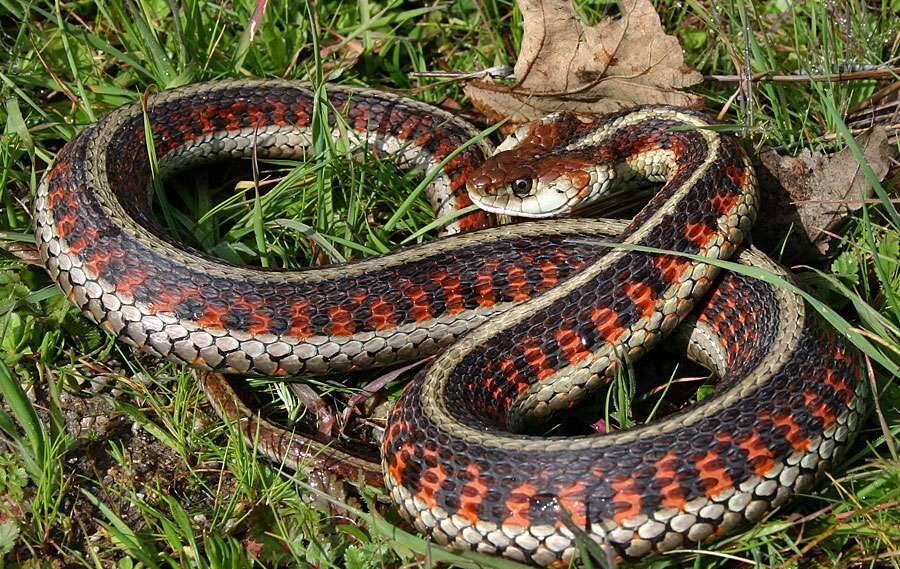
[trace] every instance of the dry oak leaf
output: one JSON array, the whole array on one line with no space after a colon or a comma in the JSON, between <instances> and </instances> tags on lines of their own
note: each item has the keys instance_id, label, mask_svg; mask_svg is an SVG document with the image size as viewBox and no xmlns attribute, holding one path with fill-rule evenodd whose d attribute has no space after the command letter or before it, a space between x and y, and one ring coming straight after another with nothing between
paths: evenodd
<instances>
[{"instance_id":1,"label":"dry oak leaf","mask_svg":"<svg viewBox=\"0 0 900 569\"><path fill-rule=\"evenodd\" d=\"M678 90L702 81L702 75L684 65L683 53L677 39L663 31L659 17L649 0L619 0L622 16L617 19L606 18L595 26L588 26L580 20L569 0L516 0L524 18L523 42L514 70L517 82L514 86L500 85L484 81L473 81L464 89L476 108L492 120L507 118L513 123L529 122L558 111L592 114L611 112L641 104L660 103L696 107L701 105L701 98Z\"/></svg>"},{"instance_id":2,"label":"dry oak leaf","mask_svg":"<svg viewBox=\"0 0 900 569\"><path fill-rule=\"evenodd\" d=\"M831 157L805 148L797 157L781 156L771 150L760 154L758 171L762 201L759 220L754 231L755 240L766 250L780 250L782 240L787 237L785 258L793 262L807 261L828 251L830 234L850 213L859 209L872 192L858 162L849 148L845 148ZM882 181L887 173L893 148L887 141L887 129L879 126L858 137L857 142L877 178Z\"/></svg>"}]
</instances>

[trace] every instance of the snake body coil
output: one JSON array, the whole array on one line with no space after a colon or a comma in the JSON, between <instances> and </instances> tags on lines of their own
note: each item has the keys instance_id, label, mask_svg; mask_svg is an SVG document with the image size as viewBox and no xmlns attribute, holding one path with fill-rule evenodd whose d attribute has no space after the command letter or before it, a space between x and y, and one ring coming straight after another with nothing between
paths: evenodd
<instances>
[{"instance_id":1,"label":"snake body coil","mask_svg":"<svg viewBox=\"0 0 900 569\"><path fill-rule=\"evenodd\" d=\"M576 535L610 545L623 557L639 557L719 535L745 520L753 521L806 487L855 433L865 404L856 350L810 314L797 294L736 274L725 275L705 301L718 269L684 256L640 251L648 247L714 259L731 257L749 231L757 208L752 170L736 140L709 130L701 114L668 107L647 107L586 122L560 114L520 130L492 158L487 143L471 145L445 160L475 133L467 123L420 103L378 92L331 87L327 99L346 118L344 127L332 116L335 134L383 153L399 154L408 167L440 170L428 194L439 215L476 203L489 211L537 216L565 211L639 179L665 183L660 191L626 226L585 220L542 221L465 233L370 260L295 272L235 268L172 240L153 219L148 204L151 173L140 106L117 109L64 147L44 178L35 203L36 234L42 257L53 278L86 315L123 341L172 360L227 373L266 374L324 373L392 364L442 352L410 386L392 411L383 446L384 479L402 513L437 541L544 565L564 564L577 554ZM275 81L229 81L167 91L148 99L148 117L162 171L230 157L298 157L311 143L314 94L301 85ZM720 374L720 389L697 405L655 423L608 435L550 439L507 433L574 404L677 326L700 303L690 348L694 357ZM486 227L486 213L461 217L451 230ZM780 269L757 253L745 252L740 260L783 275Z\"/></svg>"}]
</instances>

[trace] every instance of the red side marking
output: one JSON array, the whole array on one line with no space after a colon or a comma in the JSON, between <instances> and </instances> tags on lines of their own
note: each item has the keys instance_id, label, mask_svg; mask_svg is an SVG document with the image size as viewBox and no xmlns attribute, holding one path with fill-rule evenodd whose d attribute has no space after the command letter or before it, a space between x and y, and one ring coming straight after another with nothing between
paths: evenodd
<instances>
[{"instance_id":1,"label":"red side marking","mask_svg":"<svg viewBox=\"0 0 900 569\"><path fill-rule=\"evenodd\" d=\"M559 266L550 260L543 260L540 265L542 276L542 280L537 287L537 291L543 291L553 287L558 283L559 273Z\"/></svg>"},{"instance_id":2,"label":"red side marking","mask_svg":"<svg viewBox=\"0 0 900 569\"><path fill-rule=\"evenodd\" d=\"M277 101L273 103L274 108L271 112L271 116L273 123L277 125L282 127L287 126L287 122L286 117L287 108L285 104L280 101Z\"/></svg>"},{"instance_id":3,"label":"red side marking","mask_svg":"<svg viewBox=\"0 0 900 569\"><path fill-rule=\"evenodd\" d=\"M77 254L90 244L94 243L97 238L99 233L97 229L89 227L84 229L82 232L82 236L73 242L69 244L69 249L71 253ZM121 257L125 255L120 250L118 255ZM95 251L95 255L100 253L99 249L98 251ZM96 270L94 274L100 274ZM100 262L104 264L103 261Z\"/></svg>"},{"instance_id":4,"label":"red side marking","mask_svg":"<svg viewBox=\"0 0 900 569\"><path fill-rule=\"evenodd\" d=\"M677 282L686 269L690 266L690 260L672 255L659 255L654 258L654 265L660 273L662 277L666 282L671 284Z\"/></svg>"},{"instance_id":5,"label":"red side marking","mask_svg":"<svg viewBox=\"0 0 900 569\"><path fill-rule=\"evenodd\" d=\"M386 431L382 443L382 448L385 449L389 448L394 439L399 435L402 429L402 421L394 418L401 416L402 409L395 408L390 415L390 426ZM400 407L399 402L397 407Z\"/></svg>"},{"instance_id":6,"label":"red side marking","mask_svg":"<svg viewBox=\"0 0 900 569\"><path fill-rule=\"evenodd\" d=\"M260 300L248 301L245 297L241 297L233 301L231 308L245 309L249 316L247 327L249 332L256 334L260 334L269 332L271 325L271 318L267 315L261 313L258 309L263 306L264 301Z\"/></svg>"},{"instance_id":7,"label":"red side marking","mask_svg":"<svg viewBox=\"0 0 900 569\"><path fill-rule=\"evenodd\" d=\"M75 254L79 254L84 248L90 244L90 240L86 237L82 236L77 239L69 244L69 252Z\"/></svg>"},{"instance_id":8,"label":"red side marking","mask_svg":"<svg viewBox=\"0 0 900 569\"><path fill-rule=\"evenodd\" d=\"M846 404L849 404L853 397L853 393L845 379L837 376L831 368L826 365L824 368L824 382L842 395Z\"/></svg>"},{"instance_id":9,"label":"red side marking","mask_svg":"<svg viewBox=\"0 0 900 569\"><path fill-rule=\"evenodd\" d=\"M426 463L430 465L437 463L438 454L436 448L427 446L423 447L423 458Z\"/></svg>"},{"instance_id":10,"label":"red side marking","mask_svg":"<svg viewBox=\"0 0 900 569\"><path fill-rule=\"evenodd\" d=\"M358 108L358 111L354 120L353 128L358 132L365 132L368 130L369 114L369 109L363 106Z\"/></svg>"},{"instance_id":11,"label":"red side marking","mask_svg":"<svg viewBox=\"0 0 900 569\"><path fill-rule=\"evenodd\" d=\"M116 291L133 295L134 290L145 282L147 277L146 272L141 269L134 268L120 276L116 284Z\"/></svg>"},{"instance_id":12,"label":"red side marking","mask_svg":"<svg viewBox=\"0 0 900 569\"><path fill-rule=\"evenodd\" d=\"M684 140L684 135L678 135L676 134L671 137L669 141L669 148L673 153L675 161L678 165L679 170L686 168L690 161L682 161L681 159L688 151L687 146Z\"/></svg>"},{"instance_id":13,"label":"red side marking","mask_svg":"<svg viewBox=\"0 0 900 569\"><path fill-rule=\"evenodd\" d=\"M440 140L440 144L438 146L432 153L432 157L436 160L441 160L457 148L458 144L457 140L453 138L451 134L446 131L445 129L434 130L434 136Z\"/></svg>"},{"instance_id":14,"label":"red side marking","mask_svg":"<svg viewBox=\"0 0 900 569\"><path fill-rule=\"evenodd\" d=\"M157 301L150 305L150 309L156 313L171 312L175 312L177 305L184 300L190 298L203 298L197 288L187 288L180 290L167 290L161 292Z\"/></svg>"},{"instance_id":15,"label":"red side marking","mask_svg":"<svg viewBox=\"0 0 900 569\"><path fill-rule=\"evenodd\" d=\"M492 278L491 275L479 274L476 278L474 286L475 289L478 293L478 298L477 300L480 306L485 307L492 307L496 302L493 290Z\"/></svg>"},{"instance_id":16,"label":"red side marking","mask_svg":"<svg viewBox=\"0 0 900 569\"><path fill-rule=\"evenodd\" d=\"M638 282L628 282L623 287L623 289L641 311L641 317L648 318L653 314L656 303L656 296L648 285Z\"/></svg>"},{"instance_id":17,"label":"red side marking","mask_svg":"<svg viewBox=\"0 0 900 569\"><path fill-rule=\"evenodd\" d=\"M492 226L491 217L483 211L476 211L458 219L457 222L460 228L464 231L468 231L490 227ZM457 205L457 208L466 207ZM457 202L462 201L457 198ZM464 199L468 200L468 196Z\"/></svg>"},{"instance_id":18,"label":"red side marking","mask_svg":"<svg viewBox=\"0 0 900 569\"><path fill-rule=\"evenodd\" d=\"M555 372L547 363L547 359L546 355L541 347L536 345L527 345L524 350L524 360L533 368L538 379L544 379Z\"/></svg>"},{"instance_id":19,"label":"red side marking","mask_svg":"<svg viewBox=\"0 0 900 569\"><path fill-rule=\"evenodd\" d=\"M411 137L420 121L416 115L410 115L403 122L397 134L398 138L405 141Z\"/></svg>"},{"instance_id":20,"label":"red side marking","mask_svg":"<svg viewBox=\"0 0 900 569\"><path fill-rule=\"evenodd\" d=\"M288 335L293 337L302 339L311 336L312 332L309 311L309 302L304 298L294 302L291 308L291 326Z\"/></svg>"},{"instance_id":21,"label":"red side marking","mask_svg":"<svg viewBox=\"0 0 900 569\"><path fill-rule=\"evenodd\" d=\"M64 186L60 185L50 185L50 189L47 195L47 205L50 210L54 210L57 204L57 200L63 200L65 195L61 188ZM50 175L48 173L48 178L54 174L55 174L56 170L52 170ZM48 184L50 183L48 179Z\"/></svg>"},{"instance_id":22,"label":"red side marking","mask_svg":"<svg viewBox=\"0 0 900 569\"><path fill-rule=\"evenodd\" d=\"M342 336L349 336L353 334L355 326L353 322L352 313L348 310L339 306L330 308L328 310L329 317L331 321L329 333L333 335Z\"/></svg>"},{"instance_id":23,"label":"red side marking","mask_svg":"<svg viewBox=\"0 0 900 569\"><path fill-rule=\"evenodd\" d=\"M403 473L411 457L414 456L415 448L411 442L405 442L389 460L388 469L389 474L398 486L403 484Z\"/></svg>"},{"instance_id":24,"label":"red side marking","mask_svg":"<svg viewBox=\"0 0 900 569\"><path fill-rule=\"evenodd\" d=\"M248 329L251 334L263 334L268 333L271 329L271 319L268 315L262 314L255 310L251 310Z\"/></svg>"},{"instance_id":25,"label":"red side marking","mask_svg":"<svg viewBox=\"0 0 900 569\"><path fill-rule=\"evenodd\" d=\"M629 154L636 154L656 150L660 148L660 134L647 134L635 138L632 142L632 147ZM676 140L673 136L673 141Z\"/></svg>"},{"instance_id":26,"label":"red side marking","mask_svg":"<svg viewBox=\"0 0 900 569\"><path fill-rule=\"evenodd\" d=\"M626 329L620 325L617 313L611 309L607 308L596 308L592 310L591 319L598 331L603 337L606 342L610 343L614 341L624 333Z\"/></svg>"},{"instance_id":27,"label":"red side marking","mask_svg":"<svg viewBox=\"0 0 900 569\"><path fill-rule=\"evenodd\" d=\"M515 364L514 360L510 358L507 358L500 361L500 368L503 373L503 377L509 382L513 383L516 387L517 394L521 395L529 386L528 382L522 380L521 375ZM502 386L498 386L494 391L494 395L498 398L502 395L503 391Z\"/></svg>"},{"instance_id":28,"label":"red side marking","mask_svg":"<svg viewBox=\"0 0 900 569\"><path fill-rule=\"evenodd\" d=\"M715 229L703 223L687 223L685 230L685 236L692 242L699 247L702 247L706 245L716 233Z\"/></svg>"},{"instance_id":29,"label":"red side marking","mask_svg":"<svg viewBox=\"0 0 900 569\"><path fill-rule=\"evenodd\" d=\"M735 194L727 193L715 193L710 200L712 206L714 210L724 214L731 211L739 199Z\"/></svg>"},{"instance_id":30,"label":"red side marking","mask_svg":"<svg viewBox=\"0 0 900 569\"><path fill-rule=\"evenodd\" d=\"M465 200L458 197L464 194L468 197L465 188L465 182L471 172L471 169L467 168L463 171L457 172L457 175L453 175L454 170L452 170L448 165L443 169L448 175L452 175L449 181L449 187L450 191L455 197L454 202L456 209L460 209L467 206L462 204ZM479 214L484 212L475 212Z\"/></svg>"},{"instance_id":31,"label":"red side marking","mask_svg":"<svg viewBox=\"0 0 900 569\"><path fill-rule=\"evenodd\" d=\"M235 130L241 128L242 124L242 118L246 113L247 103L243 101L235 101L227 109L223 109L223 112L226 123L226 130Z\"/></svg>"},{"instance_id":32,"label":"red side marking","mask_svg":"<svg viewBox=\"0 0 900 569\"><path fill-rule=\"evenodd\" d=\"M442 466L438 465L427 469L423 473L420 480L420 490L417 494L417 497L424 501L429 508L433 508L437 505L435 500L435 496L448 476Z\"/></svg>"},{"instance_id":33,"label":"red side marking","mask_svg":"<svg viewBox=\"0 0 900 569\"><path fill-rule=\"evenodd\" d=\"M586 486L581 480L570 485L560 488L557 493L560 503L569 513L575 525L582 527L586 526L587 520L585 510L585 492ZM562 519L556 525L562 526Z\"/></svg>"},{"instance_id":34,"label":"red side marking","mask_svg":"<svg viewBox=\"0 0 900 569\"><path fill-rule=\"evenodd\" d=\"M420 148L424 148L427 143L436 135L432 130L427 130L418 136L414 142L414 144ZM439 160L436 156L432 156L435 158Z\"/></svg>"},{"instance_id":35,"label":"red side marking","mask_svg":"<svg viewBox=\"0 0 900 569\"><path fill-rule=\"evenodd\" d=\"M725 174L736 186L740 188L745 186L747 182L747 171L743 168L732 164L725 168ZM723 212L727 210L719 210Z\"/></svg>"},{"instance_id":36,"label":"red side marking","mask_svg":"<svg viewBox=\"0 0 900 569\"><path fill-rule=\"evenodd\" d=\"M250 118L249 123L251 127L258 129L262 128L270 124L270 120L268 114L264 113L259 109L250 109L247 113Z\"/></svg>"},{"instance_id":37,"label":"red side marking","mask_svg":"<svg viewBox=\"0 0 900 569\"><path fill-rule=\"evenodd\" d=\"M178 140L179 136L173 133L172 129L165 127L159 127L158 132L154 131L154 137L158 140L156 150L157 156L161 156L177 147L180 144ZM172 128L179 129L178 125L174 124L173 123Z\"/></svg>"},{"instance_id":38,"label":"red side marking","mask_svg":"<svg viewBox=\"0 0 900 569\"><path fill-rule=\"evenodd\" d=\"M66 203L74 202L70 192L66 191L66 183L70 175L71 164L64 160L56 163L47 175L48 195L47 204L50 209L54 209L59 201ZM53 183L58 175L61 179L59 183Z\"/></svg>"},{"instance_id":39,"label":"red side marking","mask_svg":"<svg viewBox=\"0 0 900 569\"><path fill-rule=\"evenodd\" d=\"M443 288L446 298L447 313L453 315L461 312L465 310L464 298L461 293L461 283L458 275L451 275L442 269L435 278L436 282Z\"/></svg>"},{"instance_id":40,"label":"red side marking","mask_svg":"<svg viewBox=\"0 0 900 569\"><path fill-rule=\"evenodd\" d=\"M46 182L50 190L48 193L48 198L52 197L52 194L57 193L55 184L52 183L58 175L69 169L70 165L64 160L58 160L47 174ZM52 203L48 202L52 208Z\"/></svg>"},{"instance_id":41,"label":"red side marking","mask_svg":"<svg viewBox=\"0 0 900 569\"><path fill-rule=\"evenodd\" d=\"M508 512L501 525L516 526L524 528L530 527L530 520L528 514L531 503L531 499L536 493L536 488L527 481L514 488L511 492L505 503L506 508Z\"/></svg>"},{"instance_id":42,"label":"red side marking","mask_svg":"<svg viewBox=\"0 0 900 569\"><path fill-rule=\"evenodd\" d=\"M479 513L480 506L488 491L488 484L480 475L480 469L474 463L470 463L466 469L469 476L469 480L460 490L459 500L460 506L458 513L474 524L480 522Z\"/></svg>"},{"instance_id":43,"label":"red side marking","mask_svg":"<svg viewBox=\"0 0 900 569\"><path fill-rule=\"evenodd\" d=\"M151 311L155 313L159 313L174 312L174 305L180 301L180 296L175 293L166 291L162 291L155 302L153 302L150 306Z\"/></svg>"},{"instance_id":44,"label":"red side marking","mask_svg":"<svg viewBox=\"0 0 900 569\"><path fill-rule=\"evenodd\" d=\"M724 466L724 462L719 457L718 453L714 451L709 451L695 463L699 475L706 489L706 495L711 498L718 495L725 490L732 487L733 483Z\"/></svg>"},{"instance_id":45,"label":"red side marking","mask_svg":"<svg viewBox=\"0 0 900 569\"><path fill-rule=\"evenodd\" d=\"M836 421L835 415L831 412L826 403L815 392L804 392L804 402L807 409L811 415L822 420L823 425L821 429L826 430L832 426Z\"/></svg>"},{"instance_id":46,"label":"red side marking","mask_svg":"<svg viewBox=\"0 0 900 569\"><path fill-rule=\"evenodd\" d=\"M787 427L786 439L790 442L793 448L798 451L803 451L808 450L811 441L790 413L786 413L780 417L770 417L776 427Z\"/></svg>"},{"instance_id":47,"label":"red side marking","mask_svg":"<svg viewBox=\"0 0 900 569\"><path fill-rule=\"evenodd\" d=\"M686 502L686 493L677 479L677 468L679 463L679 459L677 454L673 452L669 452L655 463L656 470L655 479L661 488L660 493L663 495L662 506L683 509Z\"/></svg>"},{"instance_id":48,"label":"red side marking","mask_svg":"<svg viewBox=\"0 0 900 569\"><path fill-rule=\"evenodd\" d=\"M747 452L747 461L751 465L758 476L764 476L773 467L775 463L773 454L760 436L758 430L754 429L753 435L738 444L741 448Z\"/></svg>"},{"instance_id":49,"label":"red side marking","mask_svg":"<svg viewBox=\"0 0 900 569\"><path fill-rule=\"evenodd\" d=\"M196 114L196 120L201 126L203 133L207 135L214 133L217 129L216 123L210 118L217 116L219 113L218 105L211 103L206 105L206 107Z\"/></svg>"},{"instance_id":50,"label":"red side marking","mask_svg":"<svg viewBox=\"0 0 900 569\"><path fill-rule=\"evenodd\" d=\"M422 321L427 320L433 317L428 296L423 287L418 285L410 285L404 290L404 294L409 298L412 305L410 312L411 316L417 321Z\"/></svg>"},{"instance_id":51,"label":"red side marking","mask_svg":"<svg viewBox=\"0 0 900 569\"><path fill-rule=\"evenodd\" d=\"M568 328L561 328L556 331L555 337L564 356L571 365L574 365L588 357L592 353L585 347L583 339L574 329Z\"/></svg>"},{"instance_id":52,"label":"red side marking","mask_svg":"<svg viewBox=\"0 0 900 569\"><path fill-rule=\"evenodd\" d=\"M300 101L294 106L293 110L296 115L296 126L305 127L310 126L310 117L307 105L302 101Z\"/></svg>"},{"instance_id":53,"label":"red side marking","mask_svg":"<svg viewBox=\"0 0 900 569\"><path fill-rule=\"evenodd\" d=\"M95 250L89 259L85 263L88 269L95 275L99 276L103 270L112 259L118 258L122 258L125 256L124 252L118 249L110 249L106 251Z\"/></svg>"},{"instance_id":54,"label":"red side marking","mask_svg":"<svg viewBox=\"0 0 900 569\"><path fill-rule=\"evenodd\" d=\"M641 493L632 479L629 477L609 484L616 493L612 499L613 505L615 512L613 516L614 521L621 524L624 521L641 513Z\"/></svg>"},{"instance_id":55,"label":"red side marking","mask_svg":"<svg viewBox=\"0 0 900 569\"><path fill-rule=\"evenodd\" d=\"M56 221L55 226L58 235L64 237L73 229L77 221L75 214L71 212L65 214L62 218Z\"/></svg>"},{"instance_id":56,"label":"red side marking","mask_svg":"<svg viewBox=\"0 0 900 569\"><path fill-rule=\"evenodd\" d=\"M375 298L371 304L371 309L372 317L370 321L370 325L377 330L382 330L396 327L395 317L396 315L393 305L385 301L381 298Z\"/></svg>"},{"instance_id":57,"label":"red side marking","mask_svg":"<svg viewBox=\"0 0 900 569\"><path fill-rule=\"evenodd\" d=\"M509 268L507 272L510 291L514 301L521 301L528 300L529 296L525 289L527 285L527 279L525 271L522 267L514 266Z\"/></svg>"},{"instance_id":58,"label":"red side marking","mask_svg":"<svg viewBox=\"0 0 900 569\"><path fill-rule=\"evenodd\" d=\"M196 138L196 134L192 131L193 125L191 122L182 121L178 123L176 128L181 137L179 144L183 144L192 141ZM173 146L177 146L174 143Z\"/></svg>"},{"instance_id":59,"label":"red side marking","mask_svg":"<svg viewBox=\"0 0 900 569\"><path fill-rule=\"evenodd\" d=\"M855 369L857 361L845 350L843 346L838 346L832 353L833 358L844 363L847 367L851 369Z\"/></svg>"},{"instance_id":60,"label":"red side marking","mask_svg":"<svg viewBox=\"0 0 900 569\"><path fill-rule=\"evenodd\" d=\"M496 261L485 262L485 269L477 275L474 287L478 294L478 301L480 306L485 307L491 307L496 303L496 299L493 288L493 283L492 274L500 264Z\"/></svg>"}]
</instances>

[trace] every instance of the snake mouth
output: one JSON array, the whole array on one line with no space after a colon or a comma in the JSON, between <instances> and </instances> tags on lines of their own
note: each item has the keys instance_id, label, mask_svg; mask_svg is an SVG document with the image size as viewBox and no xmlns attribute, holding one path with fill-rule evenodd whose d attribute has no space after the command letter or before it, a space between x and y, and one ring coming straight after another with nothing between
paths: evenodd
<instances>
[{"instance_id":1,"label":"snake mouth","mask_svg":"<svg viewBox=\"0 0 900 569\"><path fill-rule=\"evenodd\" d=\"M572 211L578 200L577 196L571 197L565 193L551 190L533 193L523 197L518 196L511 192L506 192L490 195L486 195L470 191L470 199L480 208L491 213L519 217L536 219L564 215Z\"/></svg>"}]
</instances>

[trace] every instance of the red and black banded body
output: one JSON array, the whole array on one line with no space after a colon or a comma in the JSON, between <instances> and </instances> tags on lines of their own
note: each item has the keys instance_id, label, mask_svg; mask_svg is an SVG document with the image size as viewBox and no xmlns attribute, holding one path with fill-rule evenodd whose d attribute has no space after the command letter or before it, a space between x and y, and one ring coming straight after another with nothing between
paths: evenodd
<instances>
[{"instance_id":1,"label":"red and black banded body","mask_svg":"<svg viewBox=\"0 0 900 569\"><path fill-rule=\"evenodd\" d=\"M654 424L607 436L545 439L506 432L570 407L619 369L624 359L640 357L680 323L713 285L718 269L702 261L731 257L749 230L757 209L752 170L737 140L711 131L701 114L669 107L648 107L584 122L561 114L525 128L492 159L487 142L461 147L476 133L469 124L421 103L363 89L329 88L331 136L345 136L352 145L399 156L404 167L438 171L428 193L439 216L475 202L491 211L535 216L584 203L637 181L664 182L660 191L633 220L610 237L608 223L582 220L544 221L469 232L369 260L302 271L271 271L231 266L177 242L163 231L148 207L151 170L140 105L116 110L64 147L41 183L35 205L36 235L43 260L54 279L85 314L124 341L168 359L222 372L266 374L323 373L397 363L443 351L406 391L392 413L384 444L385 480L402 513L438 541L544 565L566 564L577 552L575 533L610 545L624 557L637 557L705 539L761 515L807 486L853 436L864 406L857 352L808 313L798 295L733 273L726 277L701 308L691 345L696 357L720 373L721 390L698 405ZM230 157L301 157L312 141L313 93L305 86L279 81L226 81L166 91L148 99L148 119L163 173ZM488 225L487 213L462 217L452 231ZM776 272L781 270L757 254L743 253L742 261Z\"/></svg>"},{"instance_id":2,"label":"red and black banded body","mask_svg":"<svg viewBox=\"0 0 900 569\"><path fill-rule=\"evenodd\" d=\"M796 493L810 489L817 473L833 464L838 450L848 444L864 412L860 363L854 349L810 314L788 315L789 321L779 320L780 291L750 278L729 274L702 308L694 341L706 347L706 357L716 362L723 381L717 393L700 404L654 424L611 435L553 439L505 435L502 443L492 438L499 420L485 402L484 389L466 383L446 385L441 405L448 416L439 416L425 403L422 382L412 384L392 414L384 451L386 475L400 487L393 495L434 539L544 565L569 561L576 551L573 528L610 545L623 557L639 557L686 546L722 534L744 522L755 521ZM497 391L518 387L514 372L506 383L491 375ZM798 357L785 361L784 344L794 346ZM498 365L508 371L514 367L505 360Z\"/></svg>"}]
</instances>

